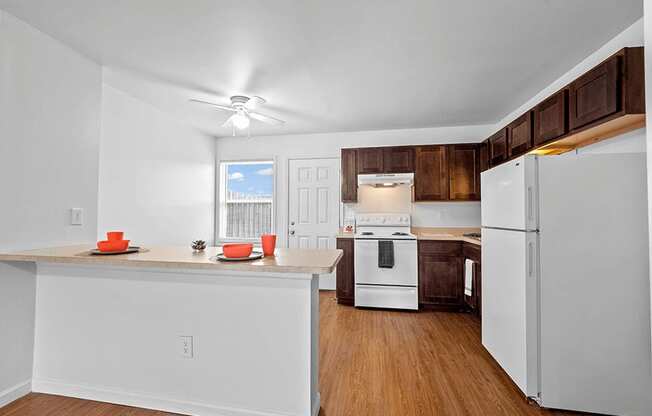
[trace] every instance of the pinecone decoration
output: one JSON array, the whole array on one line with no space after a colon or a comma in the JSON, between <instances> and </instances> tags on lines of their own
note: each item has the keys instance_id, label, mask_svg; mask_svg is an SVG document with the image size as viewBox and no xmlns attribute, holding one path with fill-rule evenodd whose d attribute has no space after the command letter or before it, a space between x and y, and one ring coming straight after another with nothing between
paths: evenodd
<instances>
[{"instance_id":1,"label":"pinecone decoration","mask_svg":"<svg viewBox=\"0 0 652 416\"><path fill-rule=\"evenodd\" d=\"M192 249L196 252L201 252L205 250L206 246L207 246L205 241L203 240L197 240L192 242Z\"/></svg>"}]
</instances>

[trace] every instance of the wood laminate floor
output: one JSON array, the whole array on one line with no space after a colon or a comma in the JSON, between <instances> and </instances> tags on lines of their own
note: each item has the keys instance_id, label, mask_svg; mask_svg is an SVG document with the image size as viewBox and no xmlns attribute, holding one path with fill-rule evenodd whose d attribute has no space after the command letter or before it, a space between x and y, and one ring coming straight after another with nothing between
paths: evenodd
<instances>
[{"instance_id":1,"label":"wood laminate floor","mask_svg":"<svg viewBox=\"0 0 652 416\"><path fill-rule=\"evenodd\" d=\"M479 321L469 315L452 313L423 311L418 313L370 310L361 310L335 304L334 292L322 292L320 296L321 316L320 368L321 416L429 416L444 415L485 416L522 415L545 416L573 415L578 413L543 410L527 402L517 389L481 345ZM171 414L128 407L42 394L30 394L0 410L0 416L162 416Z\"/></svg>"}]
</instances>

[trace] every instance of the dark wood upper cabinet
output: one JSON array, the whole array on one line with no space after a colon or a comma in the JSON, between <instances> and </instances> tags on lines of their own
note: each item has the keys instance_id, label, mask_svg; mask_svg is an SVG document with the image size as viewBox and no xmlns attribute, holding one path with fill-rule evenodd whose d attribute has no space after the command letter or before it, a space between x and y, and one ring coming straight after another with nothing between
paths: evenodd
<instances>
[{"instance_id":1,"label":"dark wood upper cabinet","mask_svg":"<svg viewBox=\"0 0 652 416\"><path fill-rule=\"evenodd\" d=\"M383 148L359 148L357 151L357 158L358 174L375 174L384 172L383 161L384 163Z\"/></svg>"},{"instance_id":2,"label":"dark wood upper cabinet","mask_svg":"<svg viewBox=\"0 0 652 416\"><path fill-rule=\"evenodd\" d=\"M414 201L441 201L449 199L448 161L447 156L447 146L443 145L431 145L427 146L418 146L415 150Z\"/></svg>"},{"instance_id":3,"label":"dark wood upper cabinet","mask_svg":"<svg viewBox=\"0 0 652 416\"><path fill-rule=\"evenodd\" d=\"M460 242L432 241L418 241L418 250L419 304L427 306L450 309L459 309L463 307L464 301L463 294L464 288L462 247Z\"/></svg>"},{"instance_id":4,"label":"dark wood upper cabinet","mask_svg":"<svg viewBox=\"0 0 652 416\"><path fill-rule=\"evenodd\" d=\"M644 47L628 47L620 50L610 57L537 105L531 112L531 135L527 134L527 114L506 127L507 134L502 130L487 139L488 145L488 167L490 168L518 155L532 150L541 155L553 155L560 154L626 133L645 126L645 92ZM481 161L481 170L485 169Z\"/></svg>"},{"instance_id":5,"label":"dark wood upper cabinet","mask_svg":"<svg viewBox=\"0 0 652 416\"><path fill-rule=\"evenodd\" d=\"M567 107L568 105L568 90L564 89L550 97L536 106L534 110L534 135L533 140L534 146L538 146L562 136L567 133L568 129Z\"/></svg>"},{"instance_id":6,"label":"dark wood upper cabinet","mask_svg":"<svg viewBox=\"0 0 652 416\"><path fill-rule=\"evenodd\" d=\"M338 238L336 241L336 247L343 250L343 256L337 266L336 271L336 294L337 302L341 304L354 305L354 299L354 239L350 238Z\"/></svg>"},{"instance_id":7,"label":"dark wood upper cabinet","mask_svg":"<svg viewBox=\"0 0 652 416\"><path fill-rule=\"evenodd\" d=\"M507 128L503 128L488 139L489 166L491 167L495 166L507 160L508 154Z\"/></svg>"},{"instance_id":8,"label":"dark wood upper cabinet","mask_svg":"<svg viewBox=\"0 0 652 416\"><path fill-rule=\"evenodd\" d=\"M533 144L532 137L532 120L531 111L529 111L516 119L507 126L508 144L508 157L511 158L524 154L531 149Z\"/></svg>"},{"instance_id":9,"label":"dark wood upper cabinet","mask_svg":"<svg viewBox=\"0 0 652 416\"><path fill-rule=\"evenodd\" d=\"M488 140L486 140L479 144L480 171L483 172L488 169L489 169L489 147Z\"/></svg>"},{"instance_id":10,"label":"dark wood upper cabinet","mask_svg":"<svg viewBox=\"0 0 652 416\"><path fill-rule=\"evenodd\" d=\"M341 149L341 201L347 203L357 202L357 155L355 149Z\"/></svg>"},{"instance_id":11,"label":"dark wood upper cabinet","mask_svg":"<svg viewBox=\"0 0 652 416\"><path fill-rule=\"evenodd\" d=\"M621 57L616 55L594 68L570 84L569 89L569 129L573 130L594 122L619 111L620 107L621 75Z\"/></svg>"},{"instance_id":12,"label":"dark wood upper cabinet","mask_svg":"<svg viewBox=\"0 0 652 416\"><path fill-rule=\"evenodd\" d=\"M382 148L383 152L383 169L385 173L410 173L414 172L414 148L410 146L402 146L398 147L390 147Z\"/></svg>"},{"instance_id":13,"label":"dark wood upper cabinet","mask_svg":"<svg viewBox=\"0 0 652 416\"><path fill-rule=\"evenodd\" d=\"M449 199L457 201L468 201L480 199L480 145L472 144L451 145L448 150L448 156L449 180L450 184L449 189Z\"/></svg>"}]
</instances>

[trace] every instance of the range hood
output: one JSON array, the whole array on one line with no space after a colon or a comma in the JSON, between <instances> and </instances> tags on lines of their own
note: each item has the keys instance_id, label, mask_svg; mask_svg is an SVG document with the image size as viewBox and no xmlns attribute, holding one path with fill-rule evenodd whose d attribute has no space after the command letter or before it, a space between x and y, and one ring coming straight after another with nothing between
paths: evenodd
<instances>
[{"instance_id":1,"label":"range hood","mask_svg":"<svg viewBox=\"0 0 652 416\"><path fill-rule=\"evenodd\" d=\"M367 185L377 187L392 187L400 185L413 185L414 173L402 173L400 174L362 174L358 175L358 185L360 186Z\"/></svg>"}]
</instances>

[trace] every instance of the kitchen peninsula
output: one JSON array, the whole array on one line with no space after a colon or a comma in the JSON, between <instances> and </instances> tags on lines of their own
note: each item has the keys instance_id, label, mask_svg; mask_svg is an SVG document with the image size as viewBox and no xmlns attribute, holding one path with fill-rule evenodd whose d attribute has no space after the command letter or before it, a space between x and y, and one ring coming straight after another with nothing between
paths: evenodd
<instances>
[{"instance_id":1,"label":"kitchen peninsula","mask_svg":"<svg viewBox=\"0 0 652 416\"><path fill-rule=\"evenodd\" d=\"M32 391L42 392L195 415L317 415L320 407L318 380L319 315L318 276L333 272L342 255L341 250L278 249L276 256L243 263L220 263L212 259L220 250L211 247L202 253L193 253L189 247L150 247L143 252L116 256L91 256L87 245L0 254L1 261L19 268L26 262L37 264L37 294Z\"/></svg>"}]
</instances>

